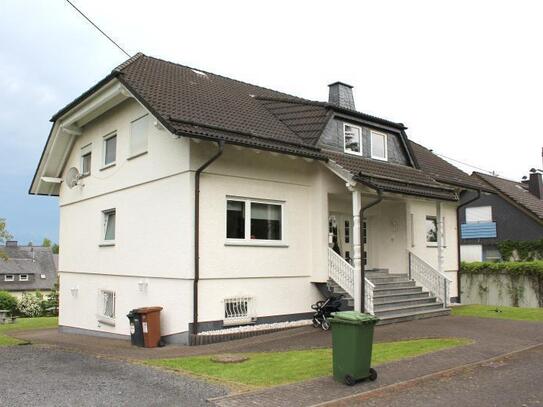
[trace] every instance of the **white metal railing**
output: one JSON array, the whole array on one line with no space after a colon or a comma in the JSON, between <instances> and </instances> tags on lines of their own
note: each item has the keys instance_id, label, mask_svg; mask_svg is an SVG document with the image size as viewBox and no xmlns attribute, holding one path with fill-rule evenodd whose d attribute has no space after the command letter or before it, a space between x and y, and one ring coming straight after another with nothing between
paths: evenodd
<instances>
[{"instance_id":1,"label":"white metal railing","mask_svg":"<svg viewBox=\"0 0 543 407\"><path fill-rule=\"evenodd\" d=\"M365 283L364 281L365 287L365 312L370 313L368 314L374 315L374 304L373 297L375 285L367 278L365 278Z\"/></svg>"},{"instance_id":2,"label":"white metal railing","mask_svg":"<svg viewBox=\"0 0 543 407\"><path fill-rule=\"evenodd\" d=\"M328 247L328 267L329 277L336 283L349 295L354 299L354 284L355 268L332 249ZM365 290L365 311L373 315L374 313L373 298L374 284L366 278L364 284Z\"/></svg>"},{"instance_id":3,"label":"white metal railing","mask_svg":"<svg viewBox=\"0 0 543 407\"><path fill-rule=\"evenodd\" d=\"M354 269L351 265L332 249L328 247L328 267L329 277L335 282L346 292L354 299Z\"/></svg>"},{"instance_id":4,"label":"white metal railing","mask_svg":"<svg viewBox=\"0 0 543 407\"><path fill-rule=\"evenodd\" d=\"M235 325L248 324L256 321L254 307L254 301L252 297L246 296L237 296L224 299L224 316L223 325Z\"/></svg>"},{"instance_id":5,"label":"white metal railing","mask_svg":"<svg viewBox=\"0 0 543 407\"><path fill-rule=\"evenodd\" d=\"M451 281L444 273L440 272L414 254L409 250L409 276L413 279L433 295L443 302L445 308L448 306L449 296L449 290Z\"/></svg>"}]
</instances>

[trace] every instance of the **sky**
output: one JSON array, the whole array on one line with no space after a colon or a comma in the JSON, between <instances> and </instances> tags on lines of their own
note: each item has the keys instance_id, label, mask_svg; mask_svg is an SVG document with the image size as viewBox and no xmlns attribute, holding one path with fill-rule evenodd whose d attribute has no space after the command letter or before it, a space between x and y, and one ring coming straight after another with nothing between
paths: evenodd
<instances>
[{"instance_id":1,"label":"sky","mask_svg":"<svg viewBox=\"0 0 543 407\"><path fill-rule=\"evenodd\" d=\"M541 150L543 143L539 122L542 110L543 80L543 25L539 23L543 6L536 1L333 1L198 1L72 0L75 4L130 54L139 52L313 100L328 100L328 84L339 80L353 85L357 110L406 124L410 138L443 155L517 181L533 167L542 168ZM127 58L63 0L1 0L0 8L0 217L6 218L9 230L18 241L40 243L45 236L58 241L58 202L55 197L28 196L28 189L51 125L49 119L57 111L106 75Z\"/></svg>"}]
</instances>

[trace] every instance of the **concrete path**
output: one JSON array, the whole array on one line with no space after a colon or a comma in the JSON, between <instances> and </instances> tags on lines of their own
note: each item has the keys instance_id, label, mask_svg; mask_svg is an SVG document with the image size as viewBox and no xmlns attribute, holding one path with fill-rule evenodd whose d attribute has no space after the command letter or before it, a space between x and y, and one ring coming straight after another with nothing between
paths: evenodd
<instances>
[{"instance_id":1,"label":"concrete path","mask_svg":"<svg viewBox=\"0 0 543 407\"><path fill-rule=\"evenodd\" d=\"M539 407L543 405L543 388L541 384L541 379L543 363L543 345L516 353L481 365L463 369L455 373L441 375L430 380L425 380L382 392L373 393L367 397L353 398L330 404L330 406L352 406L389 407L455 405L467 407L496 407L508 406Z\"/></svg>"},{"instance_id":2,"label":"concrete path","mask_svg":"<svg viewBox=\"0 0 543 407\"><path fill-rule=\"evenodd\" d=\"M0 349L0 406L46 407L51 406L194 406L207 406L206 398L226 394L227 390L222 386L144 366L120 361L115 361L58 349L43 348L36 346L14 346Z\"/></svg>"}]
</instances>

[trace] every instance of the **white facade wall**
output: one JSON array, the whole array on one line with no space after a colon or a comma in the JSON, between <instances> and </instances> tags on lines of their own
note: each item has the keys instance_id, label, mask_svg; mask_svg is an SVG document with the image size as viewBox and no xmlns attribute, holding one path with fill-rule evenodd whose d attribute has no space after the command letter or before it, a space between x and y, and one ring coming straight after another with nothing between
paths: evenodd
<instances>
[{"instance_id":1,"label":"white facade wall","mask_svg":"<svg viewBox=\"0 0 543 407\"><path fill-rule=\"evenodd\" d=\"M77 138L65 168L80 167L81 148L92 142L92 174L83 179L84 187L69 189L62 183L60 193L60 325L122 335L129 335L127 313L132 308L155 305L164 306L162 314L163 335L186 332L192 319L192 294L194 266L194 171L217 151L216 144L208 142L195 143L149 125L148 153L131 159L128 152L130 123L146 112L138 103L130 99L88 124ZM344 180L332 173L319 162L226 145L223 155L206 169L201 178L199 321L222 321L224 314L224 297L249 296L254 299L257 318L311 312L310 305L321 298L314 282L327 282L328 216L332 209L352 214L352 203ZM437 267L437 248L425 245L425 216L435 214L435 202L397 196L368 211L369 233L369 267L389 268L392 272L405 273L407 269L407 248L433 266ZM239 197L283 202L283 240L281 245L231 245L226 240L226 197ZM456 296L456 213L454 204L444 203L445 231L445 268L454 282L451 296ZM97 319L99 290L111 290L116 292L116 320L114 325L103 324ZM115 166L101 170L103 136L117 131L117 158ZM116 237L114 246L102 246L103 220L101 211L116 208ZM375 197L363 195L363 205ZM343 196L340 204L329 198ZM140 283L146 283L142 292Z\"/></svg>"},{"instance_id":2,"label":"white facade wall","mask_svg":"<svg viewBox=\"0 0 543 407\"><path fill-rule=\"evenodd\" d=\"M68 189L63 182L60 192L60 230L59 243L62 247L59 258L60 292L60 306L59 325L125 335L129 335L127 313L130 309L151 305L163 305L164 335L186 331L186 323L192 311L192 304L188 299L192 292L191 280L193 273L193 196L189 166L189 140L173 138L169 133L154 126L151 119L148 128L148 153L129 159L130 122L145 114L145 109L130 99L83 127L83 135L77 137L65 168L80 167L81 148L92 142L92 166L91 175L82 179L84 186ZM97 319L98 293L103 289L116 291L116 317L115 326L99 324ZM101 246L103 235L103 210L116 208L116 237L114 246ZM103 136L117 131L117 153L115 166L102 170ZM147 282L147 291L141 294L138 284L141 280ZM78 296L71 295L73 287L78 288Z\"/></svg>"},{"instance_id":3,"label":"white facade wall","mask_svg":"<svg viewBox=\"0 0 543 407\"><path fill-rule=\"evenodd\" d=\"M428 244L426 241L426 216L436 216L436 205L435 201L426 200L408 199L406 207L407 228L408 236L407 238L409 250L436 269L438 268L438 252L437 245ZM458 297L457 282L458 260L458 255L456 209L457 203L451 202L442 202L442 215L444 222L443 257L444 255L443 270L449 279L452 280L450 291L450 297Z\"/></svg>"}]
</instances>

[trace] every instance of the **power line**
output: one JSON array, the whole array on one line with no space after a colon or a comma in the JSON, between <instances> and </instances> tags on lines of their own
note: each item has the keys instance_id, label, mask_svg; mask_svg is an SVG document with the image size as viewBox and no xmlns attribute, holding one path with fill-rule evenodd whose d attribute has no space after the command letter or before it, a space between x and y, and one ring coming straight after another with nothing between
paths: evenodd
<instances>
[{"instance_id":1,"label":"power line","mask_svg":"<svg viewBox=\"0 0 543 407\"><path fill-rule=\"evenodd\" d=\"M493 171L490 171L473 165L466 163L462 161L457 160L447 156L440 154L434 152L436 155L448 160L450 160L469 167L476 169L480 171L485 172L489 174L493 175L497 174Z\"/></svg>"},{"instance_id":2,"label":"power line","mask_svg":"<svg viewBox=\"0 0 543 407\"><path fill-rule=\"evenodd\" d=\"M71 6L81 15L94 27L112 43L129 58L132 56L128 53L116 42L101 29L88 17L69 0L65 1Z\"/></svg>"}]
</instances>

